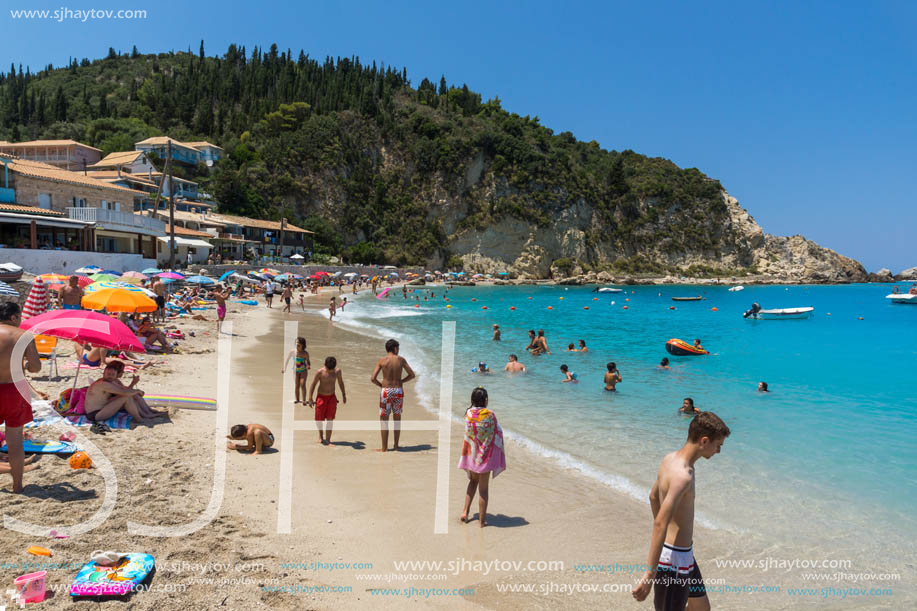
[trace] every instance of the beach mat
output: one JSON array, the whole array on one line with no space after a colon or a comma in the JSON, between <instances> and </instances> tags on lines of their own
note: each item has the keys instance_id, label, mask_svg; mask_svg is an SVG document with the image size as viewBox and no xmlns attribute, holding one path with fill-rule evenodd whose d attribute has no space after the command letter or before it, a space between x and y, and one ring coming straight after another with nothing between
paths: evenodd
<instances>
[{"instance_id":1,"label":"beach mat","mask_svg":"<svg viewBox=\"0 0 917 611\"><path fill-rule=\"evenodd\" d=\"M125 412L120 412L114 416L101 422L112 429L131 429L132 416ZM90 420L84 415L71 415L65 417L69 422L75 426L91 426L95 422Z\"/></svg>"},{"instance_id":2,"label":"beach mat","mask_svg":"<svg viewBox=\"0 0 917 611\"><path fill-rule=\"evenodd\" d=\"M217 406L216 400L207 398L172 395L165 395L145 394L144 398L151 407L172 407L182 409L203 410L212 411L216 410Z\"/></svg>"}]
</instances>

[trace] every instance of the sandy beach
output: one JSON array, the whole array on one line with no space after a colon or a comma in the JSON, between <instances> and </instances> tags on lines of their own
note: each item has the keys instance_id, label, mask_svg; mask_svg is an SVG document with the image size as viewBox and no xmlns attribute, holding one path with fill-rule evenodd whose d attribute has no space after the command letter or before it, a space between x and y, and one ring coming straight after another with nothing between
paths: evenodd
<instances>
[{"instance_id":1,"label":"sandy beach","mask_svg":"<svg viewBox=\"0 0 917 611\"><path fill-rule=\"evenodd\" d=\"M531 454L508 439L507 470L491 484L488 528L458 522L466 481L465 473L455 468L463 431L453 422L450 448L441 448L437 430L403 432L400 452L379 453L378 430L337 430L331 446L320 445L312 431L295 431L292 449L282 445L284 321L298 322L298 334L306 337L314 371L328 355L336 356L347 386L348 402L338 407L338 421L378 419L378 391L369 381L375 360L384 355L384 340L347 331L312 313L265 308L262 301L257 307L230 304L228 320L232 323L228 424L258 422L272 429L278 443L261 457L228 452L222 500L215 518L194 532L180 537L151 537L128 534L127 522L164 526L187 524L203 513L212 499L216 413L172 409L167 423L91 436L117 472L117 503L105 522L91 531L65 539L35 537L8 530L0 540L0 580L9 587L16 575L47 568L49 597L41 606L51 609L72 605L66 588L94 549L151 553L158 565L147 590L128 596L131 609L279 609L402 608L419 600L433 608L530 609L651 609L652 602L634 603L629 590L646 558L652 521L648 505ZM0 479L3 514L56 529L84 521L103 507L105 485L99 470L72 470L64 459L45 455L38 470L26 474L24 495L11 495L9 478ZM140 387L150 392L218 397L216 323L182 319L177 326L197 336L181 342L181 354L154 358L164 362L141 372ZM793 555L794 550L744 548L740 534L696 528L694 549L708 579L733 588L783 585L782 577L752 568L717 568L716 561ZM835 608L830 600L773 594L722 594L710 591L714 607L737 609ZM291 534L277 534L281 452L293 451ZM449 451L448 532L434 535L438 454ZM72 383L72 370L62 370L63 379L47 381L47 369L33 379L36 387L54 396ZM434 416L419 406L409 383L406 394L404 419L433 420ZM26 554L31 544L52 548L52 559ZM494 411L513 409L511 398L490 397ZM327 294L308 298L308 308L319 309L327 302ZM312 409L296 405L296 420L312 420ZM91 600L101 608L122 607L124 600ZM57 438L56 430L43 428L32 431L35 438ZM661 456L647 456L647 468L654 471ZM703 507L703 474L699 475L698 506ZM576 565L601 565L602 570L578 570ZM858 603L856 608L882 608L878 603Z\"/></svg>"}]
</instances>

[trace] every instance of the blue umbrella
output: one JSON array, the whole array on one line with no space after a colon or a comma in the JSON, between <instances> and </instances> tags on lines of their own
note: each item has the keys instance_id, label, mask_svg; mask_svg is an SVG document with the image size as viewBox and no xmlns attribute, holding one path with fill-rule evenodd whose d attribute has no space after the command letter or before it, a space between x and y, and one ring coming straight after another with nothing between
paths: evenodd
<instances>
[{"instance_id":1,"label":"blue umbrella","mask_svg":"<svg viewBox=\"0 0 917 611\"><path fill-rule=\"evenodd\" d=\"M118 276L122 275L122 272L113 270L102 270L101 272L97 272L97 273L108 274Z\"/></svg>"},{"instance_id":2,"label":"blue umbrella","mask_svg":"<svg viewBox=\"0 0 917 611\"><path fill-rule=\"evenodd\" d=\"M277 276L273 279L283 282L286 282L289 278L289 274L282 274Z\"/></svg>"},{"instance_id":3,"label":"blue umbrella","mask_svg":"<svg viewBox=\"0 0 917 611\"><path fill-rule=\"evenodd\" d=\"M88 265L75 270L75 273L80 274L90 274L97 273L102 267L95 265Z\"/></svg>"},{"instance_id":4,"label":"blue umbrella","mask_svg":"<svg viewBox=\"0 0 917 611\"><path fill-rule=\"evenodd\" d=\"M154 275L160 273L162 273L163 270L156 268L147 268L143 270L140 272L146 275Z\"/></svg>"},{"instance_id":5,"label":"blue umbrella","mask_svg":"<svg viewBox=\"0 0 917 611\"><path fill-rule=\"evenodd\" d=\"M236 272L232 270L230 270L221 275L218 281L222 282L227 278Z\"/></svg>"},{"instance_id":6,"label":"blue umbrella","mask_svg":"<svg viewBox=\"0 0 917 611\"><path fill-rule=\"evenodd\" d=\"M216 284L216 281L211 278L203 276L197 275L195 276L188 277L183 280L186 282L198 284Z\"/></svg>"}]
</instances>

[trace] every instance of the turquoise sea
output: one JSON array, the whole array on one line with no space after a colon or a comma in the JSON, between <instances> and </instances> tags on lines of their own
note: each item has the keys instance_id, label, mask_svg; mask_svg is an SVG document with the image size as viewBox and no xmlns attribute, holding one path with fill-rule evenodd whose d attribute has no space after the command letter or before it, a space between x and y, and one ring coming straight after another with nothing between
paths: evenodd
<instances>
[{"instance_id":1,"label":"turquoise sea","mask_svg":"<svg viewBox=\"0 0 917 611\"><path fill-rule=\"evenodd\" d=\"M863 569L888 569L889 553L899 548L910 559L917 526L913 509L917 503L917 306L893 305L884 298L891 285L807 286L751 286L740 292L728 292L726 287L669 286L625 287L626 293L593 293L591 287L532 286L453 288L444 302L444 287L418 289L405 300L399 288L383 301L364 291L341 321L355 330L401 340L403 354L421 374L416 388L428 410L438 407L441 322L455 320L457 329L453 407L456 418L462 414L475 385L484 385L507 436L536 454L644 501L661 457L684 443L689 420L676 412L684 397L692 397L699 409L715 411L733 430L720 455L698 465L698 521L708 527L732 531L757 541L762 547L792 544L830 552L831 557L856 559ZM751 321L741 315L756 300L765 308L815 306L814 316L805 320ZM665 340L676 337L690 341L700 337L710 356L674 357L664 351ZM526 353L527 329L544 329L552 355L532 358ZM615 361L623 377L617 393L603 391L602 378L607 361ZM508 376L501 371L511 352L529 369L525 376ZM578 384L562 384L561 363L578 373ZM567 353L566 346L584 338L590 352ZM470 372L482 360L495 371L485 377ZM704 301L673 303L671 297L699 295ZM491 341L493 323L501 325L502 342ZM663 356L671 359L671 371L656 368ZM758 381L767 381L772 393L756 391Z\"/></svg>"}]
</instances>

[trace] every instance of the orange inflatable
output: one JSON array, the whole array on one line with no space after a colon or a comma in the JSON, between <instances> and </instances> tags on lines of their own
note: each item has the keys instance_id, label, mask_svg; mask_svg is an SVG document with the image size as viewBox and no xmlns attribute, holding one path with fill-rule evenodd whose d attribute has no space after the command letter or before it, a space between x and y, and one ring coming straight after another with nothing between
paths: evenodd
<instances>
[{"instance_id":1,"label":"orange inflatable","mask_svg":"<svg viewBox=\"0 0 917 611\"><path fill-rule=\"evenodd\" d=\"M93 463L90 458L86 453L81 451L75 453L70 457L69 462L70 466L74 469L87 469L91 468Z\"/></svg>"},{"instance_id":2,"label":"orange inflatable","mask_svg":"<svg viewBox=\"0 0 917 611\"><path fill-rule=\"evenodd\" d=\"M673 355L679 356L702 355L709 354L709 352L705 350L696 348L691 344L680 339L674 338L667 341L665 347L668 352Z\"/></svg>"}]
</instances>

